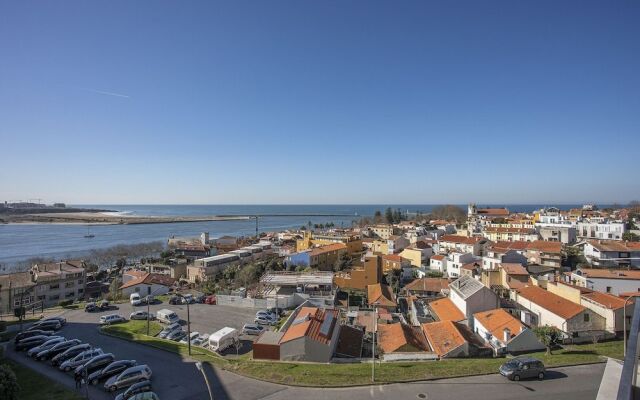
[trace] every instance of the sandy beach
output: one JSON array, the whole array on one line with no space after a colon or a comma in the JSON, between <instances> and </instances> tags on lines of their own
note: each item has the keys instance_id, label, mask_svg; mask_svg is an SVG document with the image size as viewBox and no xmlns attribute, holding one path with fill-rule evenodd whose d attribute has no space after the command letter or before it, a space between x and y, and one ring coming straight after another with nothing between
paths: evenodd
<instances>
[{"instance_id":1,"label":"sandy beach","mask_svg":"<svg viewBox=\"0 0 640 400\"><path fill-rule=\"evenodd\" d=\"M4 215L0 216L0 221L10 224L79 224L102 225L129 224L177 223L213 221L242 220L246 220L250 218L246 216L143 216L115 215L112 213L90 212L72 212L68 213L51 213L12 215Z\"/></svg>"}]
</instances>

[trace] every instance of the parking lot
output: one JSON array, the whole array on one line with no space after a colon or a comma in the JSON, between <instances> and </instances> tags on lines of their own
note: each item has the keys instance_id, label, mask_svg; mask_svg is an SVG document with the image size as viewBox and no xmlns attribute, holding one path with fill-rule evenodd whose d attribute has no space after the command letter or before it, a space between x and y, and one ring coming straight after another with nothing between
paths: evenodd
<instances>
[{"instance_id":1,"label":"parking lot","mask_svg":"<svg viewBox=\"0 0 640 400\"><path fill-rule=\"evenodd\" d=\"M189 305L189 309L191 324L191 331L210 334L225 327L231 327L240 330L245 323L253 323L257 309L202 304L197 303ZM130 314L134 311L147 310L147 306L133 306L129 303L113 304L111 310L95 312L84 312L84 310L74 310L67 313L67 319L71 319L78 322L97 323L101 315L113 314L117 314L129 319ZM182 321L186 331L187 311L187 305L171 305L167 303L151 304L149 307L150 312L154 314L159 310L164 309L168 309L176 312Z\"/></svg>"}]
</instances>

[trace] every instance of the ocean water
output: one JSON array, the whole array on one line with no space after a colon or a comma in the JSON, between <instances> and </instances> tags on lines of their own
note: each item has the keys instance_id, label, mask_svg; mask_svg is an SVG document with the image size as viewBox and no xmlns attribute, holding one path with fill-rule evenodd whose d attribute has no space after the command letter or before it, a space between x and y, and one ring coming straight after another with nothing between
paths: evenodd
<instances>
[{"instance_id":1,"label":"ocean water","mask_svg":"<svg viewBox=\"0 0 640 400\"><path fill-rule=\"evenodd\" d=\"M172 236L197 236L202 232L209 232L212 238L228 235L238 236L255 234L255 220L235 220L233 221L217 221L159 224L117 225L95 225L90 228L94 238L85 238L87 227L83 225L23 224L12 224L0 225L0 272L8 270L18 262L33 257L47 257L54 258L79 257L93 249L106 248L120 244L130 244L157 241L165 241ZM383 212L388 206L413 213L417 211L424 213L429 212L436 205L236 205L73 205L80 207L106 209L128 215L169 216L250 215L270 215L259 218L259 232L284 230L288 228L297 228L308 223L316 224L332 222L337 226L350 227L353 221L363 216L372 216L377 209ZM486 206L507 207L513 212L528 212L551 205L482 205ZM578 207L578 205L554 205L562 209ZM467 205L461 205L465 210Z\"/></svg>"}]
</instances>

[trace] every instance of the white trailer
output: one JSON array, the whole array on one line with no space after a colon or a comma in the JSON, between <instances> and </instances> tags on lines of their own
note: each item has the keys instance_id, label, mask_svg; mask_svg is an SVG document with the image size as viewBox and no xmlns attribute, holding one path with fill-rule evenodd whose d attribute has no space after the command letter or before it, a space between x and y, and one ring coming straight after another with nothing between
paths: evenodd
<instances>
[{"instance_id":1,"label":"white trailer","mask_svg":"<svg viewBox=\"0 0 640 400\"><path fill-rule=\"evenodd\" d=\"M230 327L226 327L214 333L209 336L209 348L214 351L221 352L226 349L232 346L239 341L239 331L236 329Z\"/></svg>"}]
</instances>

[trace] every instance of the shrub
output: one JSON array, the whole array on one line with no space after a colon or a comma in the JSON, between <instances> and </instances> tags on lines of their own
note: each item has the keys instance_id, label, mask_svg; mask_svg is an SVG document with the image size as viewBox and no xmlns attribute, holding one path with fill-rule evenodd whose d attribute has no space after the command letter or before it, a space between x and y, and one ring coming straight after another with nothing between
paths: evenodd
<instances>
[{"instance_id":1,"label":"shrub","mask_svg":"<svg viewBox=\"0 0 640 400\"><path fill-rule=\"evenodd\" d=\"M67 307L73 304L73 300L69 299L70 300L63 300L58 303L59 306L63 307Z\"/></svg>"},{"instance_id":2,"label":"shrub","mask_svg":"<svg viewBox=\"0 0 640 400\"><path fill-rule=\"evenodd\" d=\"M20 389L17 380L16 376L12 369L7 365L0 365L0 398L7 400L17 400Z\"/></svg>"}]
</instances>

